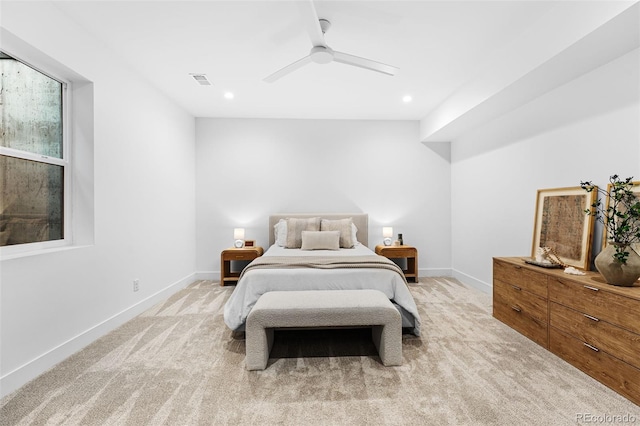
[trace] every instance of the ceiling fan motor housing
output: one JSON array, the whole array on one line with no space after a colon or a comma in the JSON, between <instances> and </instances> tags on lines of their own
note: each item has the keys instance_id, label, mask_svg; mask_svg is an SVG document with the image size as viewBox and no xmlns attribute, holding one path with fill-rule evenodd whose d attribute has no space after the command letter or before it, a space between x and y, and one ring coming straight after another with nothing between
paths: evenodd
<instances>
[{"instance_id":1,"label":"ceiling fan motor housing","mask_svg":"<svg viewBox=\"0 0 640 426\"><path fill-rule=\"evenodd\" d=\"M311 49L310 54L312 60L316 63L321 64L325 64L330 62L334 59L333 51L331 48L323 46L316 46Z\"/></svg>"}]
</instances>

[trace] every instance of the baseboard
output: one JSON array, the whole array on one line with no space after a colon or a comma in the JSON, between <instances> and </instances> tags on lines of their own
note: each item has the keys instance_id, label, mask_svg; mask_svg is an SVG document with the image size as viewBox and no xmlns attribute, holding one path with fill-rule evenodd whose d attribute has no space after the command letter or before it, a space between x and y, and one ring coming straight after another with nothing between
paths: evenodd
<instances>
[{"instance_id":1,"label":"baseboard","mask_svg":"<svg viewBox=\"0 0 640 426\"><path fill-rule=\"evenodd\" d=\"M461 272L455 269L453 269L452 277L469 286L473 288L481 291L487 294L492 294L492 286L489 284L479 280L471 276Z\"/></svg>"},{"instance_id":2,"label":"baseboard","mask_svg":"<svg viewBox=\"0 0 640 426\"><path fill-rule=\"evenodd\" d=\"M450 277L453 271L449 268L436 268L420 269L419 267L418 272L419 277Z\"/></svg>"},{"instance_id":3,"label":"baseboard","mask_svg":"<svg viewBox=\"0 0 640 426\"><path fill-rule=\"evenodd\" d=\"M194 274L195 279L198 280L209 280L218 282L220 279L220 271L196 271Z\"/></svg>"},{"instance_id":4,"label":"baseboard","mask_svg":"<svg viewBox=\"0 0 640 426\"><path fill-rule=\"evenodd\" d=\"M0 398L5 396L16 390L99 338L140 314L188 285L197 279L196 274L192 273L113 316L43 354L31 361L0 377Z\"/></svg>"}]
</instances>

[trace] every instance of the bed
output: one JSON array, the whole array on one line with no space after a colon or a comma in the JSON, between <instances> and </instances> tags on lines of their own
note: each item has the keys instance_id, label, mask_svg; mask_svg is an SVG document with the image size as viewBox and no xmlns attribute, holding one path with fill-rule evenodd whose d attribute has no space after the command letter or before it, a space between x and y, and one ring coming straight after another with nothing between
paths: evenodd
<instances>
[{"instance_id":1,"label":"bed","mask_svg":"<svg viewBox=\"0 0 640 426\"><path fill-rule=\"evenodd\" d=\"M388 259L377 255L368 248L368 214L277 214L269 217L269 247L263 256L252 261L245 269L224 308L224 320L229 329L242 332L248 315L260 296L270 291L375 289L383 292L400 312L404 328L416 335L420 336L420 319L415 302L400 268ZM336 247L336 235L338 235L340 247ZM316 230L316 223L323 228Z\"/></svg>"}]
</instances>

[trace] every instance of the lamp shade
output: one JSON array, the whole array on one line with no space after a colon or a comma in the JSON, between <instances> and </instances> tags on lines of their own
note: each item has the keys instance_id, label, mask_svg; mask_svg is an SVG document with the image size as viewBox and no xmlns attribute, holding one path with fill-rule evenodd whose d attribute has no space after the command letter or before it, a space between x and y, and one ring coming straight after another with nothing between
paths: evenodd
<instances>
[{"instance_id":1,"label":"lamp shade","mask_svg":"<svg viewBox=\"0 0 640 426\"><path fill-rule=\"evenodd\" d=\"M393 235L393 228L391 227L383 227L383 231L382 231L384 239L385 238L391 238Z\"/></svg>"},{"instance_id":2,"label":"lamp shade","mask_svg":"<svg viewBox=\"0 0 640 426\"><path fill-rule=\"evenodd\" d=\"M245 236L245 232L244 228L235 228L234 231L234 239L237 240L244 240Z\"/></svg>"}]
</instances>

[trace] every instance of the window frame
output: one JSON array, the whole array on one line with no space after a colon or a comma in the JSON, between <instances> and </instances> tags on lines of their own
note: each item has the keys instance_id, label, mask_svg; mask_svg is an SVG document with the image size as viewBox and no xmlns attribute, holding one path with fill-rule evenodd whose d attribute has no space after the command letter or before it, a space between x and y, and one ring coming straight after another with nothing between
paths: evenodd
<instances>
[{"instance_id":1,"label":"window frame","mask_svg":"<svg viewBox=\"0 0 640 426\"><path fill-rule=\"evenodd\" d=\"M0 155L63 167L63 238L55 240L0 246L0 257L5 258L32 252L37 252L71 246L73 241L72 228L72 190L71 143L71 99L70 94L71 82L66 79L32 64L7 49L1 48L2 52L26 66L56 81L61 84L62 122L62 158L58 158L0 146Z\"/></svg>"}]
</instances>

